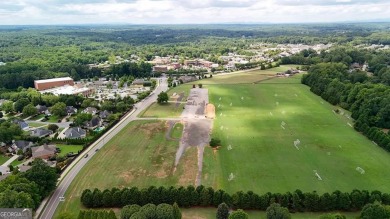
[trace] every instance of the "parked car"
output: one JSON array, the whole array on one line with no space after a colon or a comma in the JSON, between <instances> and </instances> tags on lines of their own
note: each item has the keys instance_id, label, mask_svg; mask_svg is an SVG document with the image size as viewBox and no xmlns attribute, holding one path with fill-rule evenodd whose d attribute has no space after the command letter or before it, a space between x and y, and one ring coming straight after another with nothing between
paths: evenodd
<instances>
[{"instance_id":1,"label":"parked car","mask_svg":"<svg viewBox=\"0 0 390 219\"><path fill-rule=\"evenodd\" d=\"M83 157L86 158L90 155L88 154L87 154Z\"/></svg>"}]
</instances>

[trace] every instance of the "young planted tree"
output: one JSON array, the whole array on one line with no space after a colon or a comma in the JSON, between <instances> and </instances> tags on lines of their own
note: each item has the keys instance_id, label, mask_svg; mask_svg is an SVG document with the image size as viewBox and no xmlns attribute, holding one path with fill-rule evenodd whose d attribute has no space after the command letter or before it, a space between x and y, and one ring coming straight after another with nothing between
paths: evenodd
<instances>
[{"instance_id":1,"label":"young planted tree","mask_svg":"<svg viewBox=\"0 0 390 219\"><path fill-rule=\"evenodd\" d=\"M287 208L281 207L280 204L273 203L268 207L266 211L267 219L290 219L291 217L291 216Z\"/></svg>"},{"instance_id":2,"label":"young planted tree","mask_svg":"<svg viewBox=\"0 0 390 219\"><path fill-rule=\"evenodd\" d=\"M221 203L218 207L217 212L216 219L228 219L229 213L229 208L225 203Z\"/></svg>"},{"instance_id":3,"label":"young planted tree","mask_svg":"<svg viewBox=\"0 0 390 219\"><path fill-rule=\"evenodd\" d=\"M157 102L160 104L167 103L169 98L167 93L166 92L162 92L158 95Z\"/></svg>"},{"instance_id":4,"label":"young planted tree","mask_svg":"<svg viewBox=\"0 0 390 219\"><path fill-rule=\"evenodd\" d=\"M241 209L237 209L239 210L233 212L229 215L228 219L248 219L249 217L249 215Z\"/></svg>"}]
</instances>

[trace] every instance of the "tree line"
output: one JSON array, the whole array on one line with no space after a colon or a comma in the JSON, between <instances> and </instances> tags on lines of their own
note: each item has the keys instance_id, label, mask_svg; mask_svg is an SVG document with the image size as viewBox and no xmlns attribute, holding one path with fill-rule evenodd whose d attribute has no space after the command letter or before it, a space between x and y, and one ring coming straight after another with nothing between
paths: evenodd
<instances>
[{"instance_id":1,"label":"tree line","mask_svg":"<svg viewBox=\"0 0 390 219\"><path fill-rule=\"evenodd\" d=\"M56 169L48 166L45 162L40 159L35 159L32 163L32 168L24 173L15 172L10 176L0 182L0 208L30 208L34 209L38 208L41 201L53 191L56 187L57 180L59 176L56 171Z\"/></svg>"},{"instance_id":2,"label":"tree line","mask_svg":"<svg viewBox=\"0 0 390 219\"><path fill-rule=\"evenodd\" d=\"M134 204L143 205L150 203L157 205L163 203L171 204L176 203L181 207L186 208L196 206L208 207L210 206L217 207L220 203L225 203L230 207L236 209L259 210L266 210L268 206L273 203L279 203L282 207L286 207L292 212L304 212L308 211L312 212L341 210L342 211L354 211L361 210L366 204L378 201L386 205L390 205L390 194L378 191L354 190L351 193L338 191L331 193L318 194L317 192L304 192L297 190L293 192L281 193L267 193L260 195L251 191L245 192L240 191L233 194L229 194L223 190L215 190L210 187L199 186L195 188L194 186L182 187L177 188L173 187L159 187L151 186L147 188L140 189L136 187L120 189L118 188L107 189L102 191L98 189L91 190L89 189L84 190L81 196L81 203L88 208L98 208L103 207L107 208L114 207L121 207Z\"/></svg>"}]
</instances>

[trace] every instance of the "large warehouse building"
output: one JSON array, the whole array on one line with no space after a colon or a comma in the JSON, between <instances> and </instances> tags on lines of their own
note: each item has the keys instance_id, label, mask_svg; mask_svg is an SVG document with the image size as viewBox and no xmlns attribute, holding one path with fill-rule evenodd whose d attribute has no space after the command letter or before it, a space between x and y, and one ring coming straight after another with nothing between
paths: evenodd
<instances>
[{"instance_id":1,"label":"large warehouse building","mask_svg":"<svg viewBox=\"0 0 390 219\"><path fill-rule=\"evenodd\" d=\"M74 82L72 78L68 77L65 77L61 78L57 78L41 80L35 80L34 82L35 88L39 91L45 90L53 88L62 86L67 85L73 86L74 84Z\"/></svg>"}]
</instances>

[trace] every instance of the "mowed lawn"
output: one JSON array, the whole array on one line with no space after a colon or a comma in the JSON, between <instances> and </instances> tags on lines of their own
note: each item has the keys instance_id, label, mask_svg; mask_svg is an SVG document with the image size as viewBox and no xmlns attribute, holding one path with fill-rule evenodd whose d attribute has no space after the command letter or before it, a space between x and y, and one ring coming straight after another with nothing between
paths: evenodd
<instances>
[{"instance_id":1,"label":"mowed lawn","mask_svg":"<svg viewBox=\"0 0 390 219\"><path fill-rule=\"evenodd\" d=\"M266 81L266 83L241 85L208 85L210 101L216 106L216 115L212 136L222 139L222 147L215 155L209 147L205 149L202 185L211 186L215 189L222 188L231 193L242 190L251 190L258 193L275 192L285 192L300 189L304 191L331 192L338 190L349 192L354 189L378 190L384 192L390 192L390 185L388 181L390 177L390 154L374 144L351 127L352 121L348 122L345 117L331 112L335 107L329 104L309 91L309 87L300 84L299 76L291 78L278 78ZM357 171L357 167L365 169L364 175ZM293 142L299 139L300 143L296 148ZM322 180L317 179L316 171ZM230 174L234 178L229 181ZM230 144L232 150L227 150Z\"/></svg>"},{"instance_id":2,"label":"mowed lawn","mask_svg":"<svg viewBox=\"0 0 390 219\"><path fill-rule=\"evenodd\" d=\"M0 165L4 164L9 158L10 160L10 157L5 156L1 154L0 155Z\"/></svg>"},{"instance_id":3,"label":"mowed lawn","mask_svg":"<svg viewBox=\"0 0 390 219\"><path fill-rule=\"evenodd\" d=\"M55 146L61 149L61 153L60 151L59 156L66 156L68 153L73 152L75 154L76 154L80 151L82 150L83 146L84 145L68 145L58 144Z\"/></svg>"},{"instance_id":4,"label":"mowed lawn","mask_svg":"<svg viewBox=\"0 0 390 219\"><path fill-rule=\"evenodd\" d=\"M96 154L79 173L68 189L65 195L66 201L61 203L55 214L66 211L77 217L80 207L80 197L83 190L88 188L90 189L99 188L103 190L115 187L120 187L118 188L137 186L141 188L152 186L163 186L180 185L181 177L184 175L182 166L179 165L175 173L173 173L173 169L175 154L180 142L174 141L166 140L165 135L168 127L164 121L134 121L125 128L114 138L110 141L101 149Z\"/></svg>"},{"instance_id":5,"label":"mowed lawn","mask_svg":"<svg viewBox=\"0 0 390 219\"><path fill-rule=\"evenodd\" d=\"M157 103L155 102L142 112L141 111L140 117L155 118L170 118L179 117L183 111L184 103L174 103L170 102L162 104Z\"/></svg>"}]
</instances>

